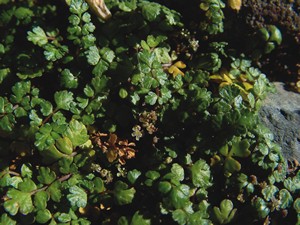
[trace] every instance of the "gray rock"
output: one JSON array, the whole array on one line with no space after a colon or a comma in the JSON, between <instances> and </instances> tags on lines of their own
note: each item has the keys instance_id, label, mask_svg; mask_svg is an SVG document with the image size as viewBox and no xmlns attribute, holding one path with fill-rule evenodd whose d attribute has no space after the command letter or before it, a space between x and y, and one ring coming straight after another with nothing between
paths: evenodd
<instances>
[{"instance_id":1,"label":"gray rock","mask_svg":"<svg viewBox=\"0 0 300 225\"><path fill-rule=\"evenodd\" d=\"M300 163L300 94L299 94L285 90L284 84L279 82L274 82L275 86L277 90L277 92L273 94L270 94L264 102L260 110L260 118L263 123L273 132L274 136L274 141L281 146L282 152L285 158L292 161L296 160Z\"/></svg>"}]
</instances>

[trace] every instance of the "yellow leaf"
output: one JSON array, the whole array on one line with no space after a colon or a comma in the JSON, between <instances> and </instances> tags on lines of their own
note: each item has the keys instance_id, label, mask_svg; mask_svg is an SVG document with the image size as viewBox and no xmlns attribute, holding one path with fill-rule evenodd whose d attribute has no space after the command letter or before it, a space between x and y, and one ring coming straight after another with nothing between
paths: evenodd
<instances>
[{"instance_id":1,"label":"yellow leaf","mask_svg":"<svg viewBox=\"0 0 300 225\"><path fill-rule=\"evenodd\" d=\"M169 73L172 74L175 72L173 71L177 68L173 65L169 67L168 70Z\"/></svg>"},{"instance_id":2,"label":"yellow leaf","mask_svg":"<svg viewBox=\"0 0 300 225\"><path fill-rule=\"evenodd\" d=\"M185 65L182 61L178 61L173 65L175 66L182 69L186 68L186 63Z\"/></svg>"},{"instance_id":3,"label":"yellow leaf","mask_svg":"<svg viewBox=\"0 0 300 225\"><path fill-rule=\"evenodd\" d=\"M234 10L239 11L241 8L242 4L242 0L228 0L228 2L227 2L230 8Z\"/></svg>"},{"instance_id":4,"label":"yellow leaf","mask_svg":"<svg viewBox=\"0 0 300 225\"><path fill-rule=\"evenodd\" d=\"M225 77L225 76L230 78L232 80L236 79L235 78L235 76L234 76L228 72L228 70L224 68L222 68L220 72L221 76L224 77Z\"/></svg>"},{"instance_id":5,"label":"yellow leaf","mask_svg":"<svg viewBox=\"0 0 300 225\"><path fill-rule=\"evenodd\" d=\"M223 87L227 85L231 85L233 83L226 82L222 82L219 86L219 87Z\"/></svg>"},{"instance_id":6,"label":"yellow leaf","mask_svg":"<svg viewBox=\"0 0 300 225\"><path fill-rule=\"evenodd\" d=\"M243 84L245 88L246 91L247 89L247 91L253 88L253 85L247 82L243 82Z\"/></svg>"},{"instance_id":7,"label":"yellow leaf","mask_svg":"<svg viewBox=\"0 0 300 225\"><path fill-rule=\"evenodd\" d=\"M223 77L225 81L231 84L233 83L232 80L228 75L224 74Z\"/></svg>"},{"instance_id":8,"label":"yellow leaf","mask_svg":"<svg viewBox=\"0 0 300 225\"><path fill-rule=\"evenodd\" d=\"M173 77L175 77L179 74L183 76L184 76L184 73L174 65L172 65L168 70L169 73L173 75Z\"/></svg>"},{"instance_id":9,"label":"yellow leaf","mask_svg":"<svg viewBox=\"0 0 300 225\"><path fill-rule=\"evenodd\" d=\"M239 85L234 83L233 85L238 88L240 89L242 97L243 97L243 93L247 95L248 93L244 88Z\"/></svg>"},{"instance_id":10,"label":"yellow leaf","mask_svg":"<svg viewBox=\"0 0 300 225\"><path fill-rule=\"evenodd\" d=\"M223 77L220 75L212 75L211 74L210 79L217 80L223 80Z\"/></svg>"}]
</instances>

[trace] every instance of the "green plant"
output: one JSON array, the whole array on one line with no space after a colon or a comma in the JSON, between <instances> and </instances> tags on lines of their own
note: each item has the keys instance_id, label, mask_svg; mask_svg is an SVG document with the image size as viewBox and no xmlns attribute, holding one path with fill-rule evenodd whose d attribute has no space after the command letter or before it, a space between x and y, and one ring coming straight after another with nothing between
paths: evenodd
<instances>
[{"instance_id":1,"label":"green plant","mask_svg":"<svg viewBox=\"0 0 300 225\"><path fill-rule=\"evenodd\" d=\"M214 213L217 219L220 224L226 224L230 222L233 218L235 216L236 210L237 209L233 209L233 205L231 201L227 199L224 199L221 203L219 208L215 206L213 210L214 210Z\"/></svg>"},{"instance_id":2,"label":"green plant","mask_svg":"<svg viewBox=\"0 0 300 225\"><path fill-rule=\"evenodd\" d=\"M253 59L258 59L264 54L268 54L272 52L276 47L277 46L281 44L282 40L282 35L280 31L276 26L272 25L268 25L268 26L262 28L258 30L258 31L254 38L255 40L253 44L254 50L252 54Z\"/></svg>"},{"instance_id":3,"label":"green plant","mask_svg":"<svg viewBox=\"0 0 300 225\"><path fill-rule=\"evenodd\" d=\"M217 34L223 32L223 24L224 14L222 10L225 6L225 4L220 0L202 0L200 4L200 9L204 11L205 11L206 21L203 21L200 26L201 26L201 30L202 29L210 34Z\"/></svg>"},{"instance_id":4,"label":"green plant","mask_svg":"<svg viewBox=\"0 0 300 225\"><path fill-rule=\"evenodd\" d=\"M281 212L290 213L290 221L299 221L299 172L288 173L286 163L280 152L280 148L272 142L272 134L258 122L257 113L262 100L272 88L265 75L252 66L247 57L231 55L224 42L212 42L208 50L196 49L194 55L187 56L184 51L176 49L182 28L189 28L182 21L179 13L156 2L140 1L107 1L107 6L113 16L107 21L90 14L89 5L83 0L37 2L32 0L14 2L1 1L0 27L5 31L0 36L0 58L2 63L0 73L0 194L0 224L116 224L120 225L161 224L234 224L243 219L247 225L272 219L282 221ZM230 78L225 85L221 85L225 78L223 71L228 71L225 75Z\"/></svg>"}]
</instances>

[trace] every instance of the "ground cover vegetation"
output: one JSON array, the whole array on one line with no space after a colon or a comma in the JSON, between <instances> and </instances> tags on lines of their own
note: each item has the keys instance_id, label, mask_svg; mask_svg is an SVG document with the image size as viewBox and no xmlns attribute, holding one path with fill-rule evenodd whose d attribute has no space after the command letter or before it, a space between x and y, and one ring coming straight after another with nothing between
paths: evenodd
<instances>
[{"instance_id":1,"label":"ground cover vegetation","mask_svg":"<svg viewBox=\"0 0 300 225\"><path fill-rule=\"evenodd\" d=\"M177 224L182 225L241 224L300 224L300 174L296 162L288 162L283 158L278 145L274 143L272 133L259 122L258 112L263 100L273 88L267 77L267 73L259 68L259 63L276 52L284 40L279 26L271 23L256 28L240 24L243 7L241 1L202 0L196 1L185 1L107 0L105 10L97 13L90 0L46 1L24 0L14 1L0 0L0 198L0 224L6 225L23 224L65 224L140 225Z\"/></svg>"}]
</instances>

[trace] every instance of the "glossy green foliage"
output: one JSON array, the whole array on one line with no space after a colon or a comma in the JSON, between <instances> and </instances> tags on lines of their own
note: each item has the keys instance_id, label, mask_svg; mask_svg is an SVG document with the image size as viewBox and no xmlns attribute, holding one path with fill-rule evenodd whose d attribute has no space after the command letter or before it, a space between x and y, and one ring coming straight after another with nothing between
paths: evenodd
<instances>
[{"instance_id":1,"label":"glossy green foliage","mask_svg":"<svg viewBox=\"0 0 300 225\"><path fill-rule=\"evenodd\" d=\"M213 35L215 34L222 33L224 29L223 24L224 14L222 10L225 6L225 4L220 0L202 0L200 4L200 9L204 11L206 17L206 21L202 22L200 26L202 30L208 32L208 33Z\"/></svg>"},{"instance_id":2,"label":"glossy green foliage","mask_svg":"<svg viewBox=\"0 0 300 225\"><path fill-rule=\"evenodd\" d=\"M224 165L225 174L230 177L232 173L241 170L241 165L237 159L235 159L239 157L242 158L248 157L251 153L248 148L251 146L247 140L240 140L242 141L236 140L232 145L230 149L229 150L228 143L219 150L221 155L225 156Z\"/></svg>"},{"instance_id":3,"label":"glossy green foliage","mask_svg":"<svg viewBox=\"0 0 300 225\"><path fill-rule=\"evenodd\" d=\"M220 204L220 208L215 206L213 209L214 214L217 220L220 224L227 224L232 221L234 217L237 210L233 208L233 204L230 200L226 199L224 199Z\"/></svg>"},{"instance_id":4,"label":"glossy green foliage","mask_svg":"<svg viewBox=\"0 0 300 225\"><path fill-rule=\"evenodd\" d=\"M179 3L157 1L135 0L122 1L116 0L104 1L113 16L106 21L96 16L90 8L91 1L77 0L55 1L38 1L28 0L13 1L0 0L0 62L0 224L11 225L17 224L86 225L91 224L114 225L146 225L171 224L190 225L233 224L243 220L245 224L263 223L269 219L283 222L282 212L289 212L291 222L299 220L299 197L300 183L299 172L288 170L279 148L273 141L273 136L258 120L257 113L262 102L272 87L265 75L250 62L247 55L237 55L232 46L222 39L224 15L222 11L224 5L221 1L204 0L188 16L184 10L177 12ZM279 31L270 26L266 41L279 45L281 41ZM207 20L195 21L186 22L195 15L201 15Z\"/></svg>"},{"instance_id":5,"label":"glossy green foliage","mask_svg":"<svg viewBox=\"0 0 300 225\"><path fill-rule=\"evenodd\" d=\"M211 174L209 166L204 160L199 160L191 167L192 179L193 184L197 187L203 188L205 189L211 186L212 184L210 178L211 180Z\"/></svg>"},{"instance_id":6,"label":"glossy green foliage","mask_svg":"<svg viewBox=\"0 0 300 225\"><path fill-rule=\"evenodd\" d=\"M129 204L131 203L134 197L136 191L135 190L132 186L132 188L129 188L127 184L123 182L120 181L116 183L114 189L114 193L116 204L120 205L124 205Z\"/></svg>"},{"instance_id":7,"label":"glossy green foliage","mask_svg":"<svg viewBox=\"0 0 300 225\"><path fill-rule=\"evenodd\" d=\"M253 49L252 57L255 59L259 59L262 55L271 53L274 49L280 45L282 41L282 35L280 30L274 25L267 25L267 26L260 29L258 31L255 35L252 45Z\"/></svg>"}]
</instances>

